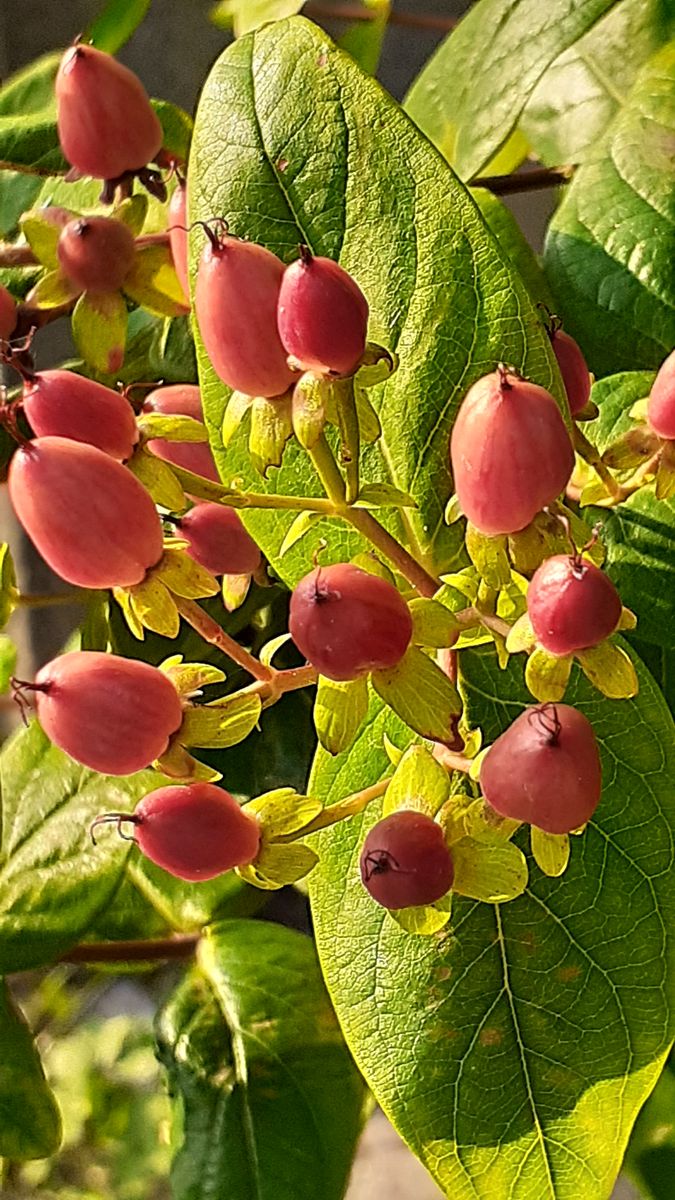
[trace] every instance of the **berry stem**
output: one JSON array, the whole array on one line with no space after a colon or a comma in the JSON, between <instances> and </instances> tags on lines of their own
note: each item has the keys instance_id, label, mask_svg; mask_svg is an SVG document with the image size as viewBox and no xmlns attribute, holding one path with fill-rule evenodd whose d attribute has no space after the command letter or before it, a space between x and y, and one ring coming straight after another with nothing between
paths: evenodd
<instances>
[{"instance_id":1,"label":"berry stem","mask_svg":"<svg viewBox=\"0 0 675 1200\"><path fill-rule=\"evenodd\" d=\"M36 265L38 261L29 245L13 245L9 243L0 242L0 267L11 267L29 265Z\"/></svg>"},{"instance_id":2,"label":"berry stem","mask_svg":"<svg viewBox=\"0 0 675 1200\"><path fill-rule=\"evenodd\" d=\"M468 629L482 625L505 639L511 631L511 624L505 620L491 613L482 611L472 605L453 614L455 619L462 629Z\"/></svg>"},{"instance_id":3,"label":"berry stem","mask_svg":"<svg viewBox=\"0 0 675 1200\"><path fill-rule=\"evenodd\" d=\"M206 613L196 601L174 596L175 602L179 613L196 632L208 643L214 645L261 683L268 684L273 682L275 674L274 669L264 665L222 629L218 623Z\"/></svg>"},{"instance_id":4,"label":"berry stem","mask_svg":"<svg viewBox=\"0 0 675 1200\"><path fill-rule=\"evenodd\" d=\"M69 606L77 604L86 604L100 594L92 590L82 589L74 589L70 591L52 594L32 593L21 593L15 599L16 606L30 609L38 609L63 606Z\"/></svg>"},{"instance_id":5,"label":"berry stem","mask_svg":"<svg viewBox=\"0 0 675 1200\"><path fill-rule=\"evenodd\" d=\"M323 486L327 496L335 509L343 510L345 506L346 490L343 478L334 455L325 435L322 435L312 449L308 451L309 456Z\"/></svg>"},{"instance_id":6,"label":"berry stem","mask_svg":"<svg viewBox=\"0 0 675 1200\"><path fill-rule=\"evenodd\" d=\"M621 502L623 490L621 486L614 478L609 470L603 462L597 450L575 423L573 431L573 441L575 449L582 459L592 467L604 484L609 494L616 503Z\"/></svg>"},{"instance_id":7,"label":"berry stem","mask_svg":"<svg viewBox=\"0 0 675 1200\"><path fill-rule=\"evenodd\" d=\"M352 794L325 809L316 817L300 830L295 833L283 835L273 840L279 843L287 843L302 839L311 834L340 822L363 811L371 801L383 795L391 781L391 775L368 788Z\"/></svg>"},{"instance_id":8,"label":"berry stem","mask_svg":"<svg viewBox=\"0 0 675 1200\"><path fill-rule=\"evenodd\" d=\"M172 463L170 468L187 493L200 499L222 504L237 509L255 508L300 511L312 511L334 516L334 507L330 500L323 497L288 496L237 491L206 479Z\"/></svg>"},{"instance_id":9,"label":"berry stem","mask_svg":"<svg viewBox=\"0 0 675 1200\"><path fill-rule=\"evenodd\" d=\"M259 681L242 690L248 694L256 694L260 696L264 707L268 707L275 703L283 694L314 685L318 680L318 671L311 665L299 667L281 670L272 669L273 677L267 681Z\"/></svg>"}]
</instances>

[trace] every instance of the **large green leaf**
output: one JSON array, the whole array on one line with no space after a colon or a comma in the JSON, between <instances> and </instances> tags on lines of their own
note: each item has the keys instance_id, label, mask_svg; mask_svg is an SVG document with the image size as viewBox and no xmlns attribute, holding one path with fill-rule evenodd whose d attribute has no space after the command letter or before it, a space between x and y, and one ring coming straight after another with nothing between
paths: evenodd
<instances>
[{"instance_id":1,"label":"large green leaf","mask_svg":"<svg viewBox=\"0 0 675 1200\"><path fill-rule=\"evenodd\" d=\"M420 127L447 156L464 179L471 179L487 164L513 132L524 106L547 68L593 26L617 0L552 0L534 4L529 0L478 0L456 29L450 33L420 73L405 99L406 109Z\"/></svg>"},{"instance_id":2,"label":"large green leaf","mask_svg":"<svg viewBox=\"0 0 675 1200\"><path fill-rule=\"evenodd\" d=\"M672 1054L655 1089L638 1117L629 1145L623 1169L639 1187L641 1196L646 1200L672 1200L675 1170L675 1068Z\"/></svg>"},{"instance_id":3,"label":"large green leaf","mask_svg":"<svg viewBox=\"0 0 675 1200\"><path fill-rule=\"evenodd\" d=\"M145 18L150 4L150 0L108 0L99 16L93 21L88 30L86 36L98 49L114 54L122 47Z\"/></svg>"},{"instance_id":4,"label":"large green leaf","mask_svg":"<svg viewBox=\"0 0 675 1200\"><path fill-rule=\"evenodd\" d=\"M548 879L530 862L530 884L523 898L495 907L454 897L450 931L437 940L409 936L369 899L358 878L358 854L365 833L381 811L378 802L368 814L320 835L321 863L309 880L318 947L325 976L348 1042L379 1103L452 1200L580 1200L607 1199L636 1113L656 1080L672 1038L674 884L672 831L674 819L675 727L651 676L639 665L640 693L636 701L608 702L576 675L567 697L593 721L603 758L604 792L597 814L581 839L573 839L570 867L560 879ZM463 684L469 721L480 726L491 743L528 701L519 660L500 672L494 650L462 651ZM320 751L309 785L328 804L381 778L391 768L381 743L390 718L374 709L353 750L334 760ZM524 850L528 840L521 830L518 841Z\"/></svg>"},{"instance_id":5,"label":"large green leaf","mask_svg":"<svg viewBox=\"0 0 675 1200\"><path fill-rule=\"evenodd\" d=\"M61 1118L55 1099L48 1085L29 1029L12 1000L4 980L0 980L0 1156L15 1161L45 1157L54 1153L61 1141Z\"/></svg>"},{"instance_id":6,"label":"large green leaf","mask_svg":"<svg viewBox=\"0 0 675 1200\"><path fill-rule=\"evenodd\" d=\"M520 228L516 219L508 207L495 195L483 188L474 188L471 193L489 227L522 279L535 303L542 303L553 310L553 299L541 266L538 259Z\"/></svg>"},{"instance_id":7,"label":"large green leaf","mask_svg":"<svg viewBox=\"0 0 675 1200\"><path fill-rule=\"evenodd\" d=\"M361 284L371 307L370 336L401 356L399 369L389 381L370 392L382 422L384 437L364 454L363 477L372 482L388 482L415 498L419 509L386 518L432 566L446 566L457 552L459 531L444 526L443 508L450 490L447 446L452 419L468 386L502 359L515 364L547 387L560 387L548 340L521 281L452 172L394 102L316 27L297 16L240 39L218 60L201 94L191 158L191 219L224 215L232 231L264 244L287 260L296 256L298 241L306 242L315 252L339 259ZM245 430L225 453L217 449L227 393L201 353L200 371L207 421L223 478L240 477L249 488L316 494L321 488L303 453L290 445L281 467L267 484L256 475L245 451ZM362 546L359 538L335 522L321 522L279 560L278 552L293 514L245 513L246 522L284 579L293 581L309 569L318 539L327 538L330 557L346 557ZM205 241L202 231L192 234L193 267Z\"/></svg>"},{"instance_id":8,"label":"large green leaf","mask_svg":"<svg viewBox=\"0 0 675 1200\"><path fill-rule=\"evenodd\" d=\"M158 1016L159 1057L168 1070L171 1090L178 1096L182 1113L183 1143L175 1159L172 1178L174 1200L293 1200L341 1200L360 1128L364 1087L346 1048L322 982L312 942L306 936L273 924L241 921L213 926L200 946L197 964Z\"/></svg>"},{"instance_id":9,"label":"large green leaf","mask_svg":"<svg viewBox=\"0 0 675 1200\"><path fill-rule=\"evenodd\" d=\"M579 163L595 156L608 127L627 97L642 64L675 35L675 7L671 0L621 0L593 28L551 65L534 91L521 117L519 125L539 157L547 164Z\"/></svg>"},{"instance_id":10,"label":"large green leaf","mask_svg":"<svg viewBox=\"0 0 675 1200\"><path fill-rule=\"evenodd\" d=\"M673 553L675 534L675 499L657 500L652 487L643 488L613 510L585 508L584 513L589 523L600 522L601 538L607 549L606 569L619 590L624 604L638 615L637 635L640 639L670 650L675 649L675 559ZM605 378L594 385L591 396L600 409L598 418L587 426L588 435L602 453L611 442L635 425L629 411L636 402L648 395L654 378L653 372L625 372Z\"/></svg>"},{"instance_id":11,"label":"large green leaf","mask_svg":"<svg viewBox=\"0 0 675 1200\"><path fill-rule=\"evenodd\" d=\"M0 845L0 969L6 973L48 963L78 940L112 897L122 875L129 847L117 837L103 835L95 847L88 834L91 821L104 811L132 810L135 801L162 781L162 777L147 770L128 777L103 777L83 768L50 744L39 726L35 723L8 742L0 756L0 781L2 785L2 839Z\"/></svg>"},{"instance_id":12,"label":"large green leaf","mask_svg":"<svg viewBox=\"0 0 675 1200\"><path fill-rule=\"evenodd\" d=\"M592 368L598 376L624 370L657 367L675 343L675 278L672 267L675 251L675 110L672 99L675 82L675 41L654 56L640 72L628 101L612 125L606 144L578 170L550 227L545 248L545 266L558 308L567 328L581 344Z\"/></svg>"}]
</instances>

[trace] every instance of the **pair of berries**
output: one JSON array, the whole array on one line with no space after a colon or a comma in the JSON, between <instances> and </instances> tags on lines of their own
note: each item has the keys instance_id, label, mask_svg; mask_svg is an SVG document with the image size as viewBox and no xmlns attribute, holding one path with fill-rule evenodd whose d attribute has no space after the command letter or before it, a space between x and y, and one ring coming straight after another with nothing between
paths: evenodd
<instances>
[{"instance_id":1,"label":"pair of berries","mask_svg":"<svg viewBox=\"0 0 675 1200\"><path fill-rule=\"evenodd\" d=\"M368 303L352 277L331 259L315 257L303 246L300 259L287 267L268 249L207 228L209 240L201 256L196 281L194 301L198 326L209 358L218 376L230 387L247 395L271 398L285 393L298 379L298 371L311 371L321 375L348 375L356 369L365 349L368 314Z\"/></svg>"},{"instance_id":2,"label":"pair of berries","mask_svg":"<svg viewBox=\"0 0 675 1200\"><path fill-rule=\"evenodd\" d=\"M561 835L580 828L592 817L601 796L601 765L593 728L587 718L575 708L562 704L548 704L526 709L487 751L480 770L481 791L488 805L501 817L533 825L547 833ZM360 858L361 880L371 895L383 907L394 909L435 903L451 888L454 874L451 854L440 825L426 814L411 810L399 810L376 824L366 837Z\"/></svg>"}]
</instances>

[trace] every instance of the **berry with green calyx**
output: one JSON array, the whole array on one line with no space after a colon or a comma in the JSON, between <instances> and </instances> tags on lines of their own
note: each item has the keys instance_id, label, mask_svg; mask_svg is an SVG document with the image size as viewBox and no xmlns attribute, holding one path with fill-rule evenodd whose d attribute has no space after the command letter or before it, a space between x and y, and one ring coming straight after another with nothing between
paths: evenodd
<instances>
[{"instance_id":1,"label":"berry with green calyx","mask_svg":"<svg viewBox=\"0 0 675 1200\"><path fill-rule=\"evenodd\" d=\"M395 910L409 907L432 904L442 898L451 888L454 876L452 859L441 826L426 814L412 810L399 810L379 821L367 834L360 857L360 871L363 884L375 901L385 908Z\"/></svg>"},{"instance_id":2,"label":"berry with green calyx","mask_svg":"<svg viewBox=\"0 0 675 1200\"><path fill-rule=\"evenodd\" d=\"M615 631L621 618L622 604L618 592L609 577L590 561L576 555L555 555L544 561L535 572L527 590L527 610L537 640L541 646L555 656L564 656L598 645Z\"/></svg>"},{"instance_id":3,"label":"berry with green calyx","mask_svg":"<svg viewBox=\"0 0 675 1200\"><path fill-rule=\"evenodd\" d=\"M135 254L135 241L130 229L122 222L113 218L93 216L76 218L64 226L57 244L57 255L63 274L80 290L95 293L116 291L121 288L134 262Z\"/></svg>"}]
</instances>

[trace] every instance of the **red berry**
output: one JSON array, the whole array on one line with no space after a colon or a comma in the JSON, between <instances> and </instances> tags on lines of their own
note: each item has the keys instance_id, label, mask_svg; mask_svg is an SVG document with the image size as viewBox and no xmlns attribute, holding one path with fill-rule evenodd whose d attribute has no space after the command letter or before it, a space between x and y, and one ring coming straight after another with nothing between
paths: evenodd
<instances>
[{"instance_id":1,"label":"red berry","mask_svg":"<svg viewBox=\"0 0 675 1200\"><path fill-rule=\"evenodd\" d=\"M460 505L468 520L484 535L499 535L512 533L524 529L542 508L554 501L566 486L574 466L574 453L569 435L554 399L546 390L500 368L476 382L466 395L457 416L451 438L451 459L455 486Z\"/></svg>"},{"instance_id":2,"label":"red berry","mask_svg":"<svg viewBox=\"0 0 675 1200\"><path fill-rule=\"evenodd\" d=\"M564 704L547 704L525 710L487 751L480 768L480 784L485 799L500 816L535 825L548 833L561 834L577 829L591 818L601 796L601 768L597 744L592 726L585 716L574 708Z\"/></svg>"},{"instance_id":3,"label":"red berry","mask_svg":"<svg viewBox=\"0 0 675 1200\"><path fill-rule=\"evenodd\" d=\"M53 570L69 583L86 588L126 587L140 582L148 569L160 560L163 549L162 527L155 507L149 495L129 470L97 447L60 437L43 437L22 445L13 456L8 475L9 495L17 516L38 551Z\"/></svg>"},{"instance_id":4,"label":"red berry","mask_svg":"<svg viewBox=\"0 0 675 1200\"><path fill-rule=\"evenodd\" d=\"M146 767L166 750L171 735L180 727L182 719L181 701L172 682L163 672L148 664L110 654L87 651L76 651L54 659L38 672L35 683L38 718L49 739L72 758L95 771L111 775L127 775Z\"/></svg>"},{"instance_id":5,"label":"red berry","mask_svg":"<svg viewBox=\"0 0 675 1200\"><path fill-rule=\"evenodd\" d=\"M135 244L133 235L127 226L114 218L100 217L88 217L71 220L63 229L57 245L57 255L63 272L72 283L84 291L97 292L116 291L121 287L133 264L135 256Z\"/></svg>"},{"instance_id":6,"label":"red berry","mask_svg":"<svg viewBox=\"0 0 675 1200\"><path fill-rule=\"evenodd\" d=\"M149 449L160 458L215 482L219 482L219 475L208 443L183 443L159 439L153 439L148 442ZM159 388L148 394L143 406L143 411L160 413L168 415L185 415L202 422L203 416L200 387L190 384L178 384Z\"/></svg>"},{"instance_id":7,"label":"red berry","mask_svg":"<svg viewBox=\"0 0 675 1200\"><path fill-rule=\"evenodd\" d=\"M597 645L615 631L621 616L622 602L611 580L590 561L573 556L560 555L549 558L540 565L529 584L527 595L528 614L538 642L553 655L563 656Z\"/></svg>"},{"instance_id":8,"label":"red berry","mask_svg":"<svg viewBox=\"0 0 675 1200\"><path fill-rule=\"evenodd\" d=\"M14 331L17 320L17 311L16 304L10 292L2 285L0 285L0 340L8 340Z\"/></svg>"},{"instance_id":9,"label":"red berry","mask_svg":"<svg viewBox=\"0 0 675 1200\"><path fill-rule=\"evenodd\" d=\"M139 849L153 862L178 878L193 882L210 879L236 867L250 863L257 855L260 842L260 828L255 818L242 810L237 802L226 790L208 783L199 782L185 786L170 786L158 789L145 796L137 806L132 818Z\"/></svg>"},{"instance_id":10,"label":"red berry","mask_svg":"<svg viewBox=\"0 0 675 1200\"><path fill-rule=\"evenodd\" d=\"M577 342L561 329L557 329L549 334L553 350L556 357L565 387L571 414L575 416L584 409L590 397L592 381L584 356Z\"/></svg>"},{"instance_id":11,"label":"red berry","mask_svg":"<svg viewBox=\"0 0 675 1200\"><path fill-rule=\"evenodd\" d=\"M216 503L198 503L176 523L178 535L188 540L188 552L193 559L214 575L231 574L252 574L260 566L261 556L259 548L245 529L237 513L232 509Z\"/></svg>"},{"instance_id":12,"label":"red berry","mask_svg":"<svg viewBox=\"0 0 675 1200\"><path fill-rule=\"evenodd\" d=\"M673 351L660 367L649 396L647 410L647 419L650 426L658 436L667 440L675 440L675 351Z\"/></svg>"},{"instance_id":13,"label":"red berry","mask_svg":"<svg viewBox=\"0 0 675 1200\"><path fill-rule=\"evenodd\" d=\"M189 285L189 269L188 264L189 258L187 224L187 190L185 182L179 180L170 200L168 210L168 224L170 245L174 266L180 283L186 298L189 299L190 292Z\"/></svg>"},{"instance_id":14,"label":"red berry","mask_svg":"<svg viewBox=\"0 0 675 1200\"><path fill-rule=\"evenodd\" d=\"M62 58L55 84L58 132L63 154L70 164L83 174L106 180L115 179L126 172L139 170L154 160L162 145L163 133L161 125L137 76L109 55L88 45L80 44L68 49Z\"/></svg>"},{"instance_id":15,"label":"red berry","mask_svg":"<svg viewBox=\"0 0 675 1200\"><path fill-rule=\"evenodd\" d=\"M348 563L317 568L301 580L291 595L289 629L293 640L301 652L322 675L337 681L352 680L371 671L390 668L396 665L406 652L412 636L412 619L407 605L392 583Z\"/></svg>"},{"instance_id":16,"label":"red berry","mask_svg":"<svg viewBox=\"0 0 675 1200\"><path fill-rule=\"evenodd\" d=\"M356 368L365 350L368 319L368 304L358 285L342 267L331 259L314 256L304 247L302 257L287 268L283 276L278 305L278 329L285 351L296 360L303 371L310 370L319 373L351 374Z\"/></svg>"},{"instance_id":17,"label":"red berry","mask_svg":"<svg viewBox=\"0 0 675 1200\"><path fill-rule=\"evenodd\" d=\"M285 393L296 378L286 362L286 353L278 336L276 318L277 302L284 269L282 262L264 247L225 235L217 243L209 241L202 254L197 275L194 301L197 320L206 351L216 373L230 387L249 395L271 397Z\"/></svg>"},{"instance_id":18,"label":"red berry","mask_svg":"<svg viewBox=\"0 0 675 1200\"><path fill-rule=\"evenodd\" d=\"M134 413L127 399L116 391L71 371L56 369L42 372L28 379L24 385L23 404L24 411L35 434L40 437L53 435L91 444L115 458L125 460L131 457L138 435Z\"/></svg>"},{"instance_id":19,"label":"red berry","mask_svg":"<svg viewBox=\"0 0 675 1200\"><path fill-rule=\"evenodd\" d=\"M454 872L451 856L441 828L430 816L411 810L400 810L381 820L367 835L360 858L361 880L371 896L385 908L396 909L433 903L446 894L452 886Z\"/></svg>"}]
</instances>

